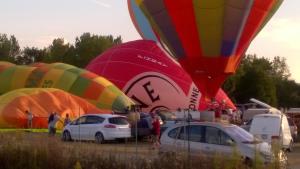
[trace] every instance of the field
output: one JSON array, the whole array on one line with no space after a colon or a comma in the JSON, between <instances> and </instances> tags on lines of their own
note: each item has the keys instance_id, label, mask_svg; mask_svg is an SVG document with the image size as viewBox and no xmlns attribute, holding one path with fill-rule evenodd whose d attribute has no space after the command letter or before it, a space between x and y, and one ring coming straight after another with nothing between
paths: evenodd
<instances>
[{"instance_id":1,"label":"field","mask_svg":"<svg viewBox=\"0 0 300 169\"><path fill-rule=\"evenodd\" d=\"M196 159L189 160L185 154L181 153L174 155L170 155L160 156L157 150L151 149L151 145L148 141L140 142L136 145L134 140L125 143L113 142L102 144L97 144L89 142L62 142L59 135L50 138L47 133L40 131L31 132L24 130L19 130L15 131L11 130L3 131L0 132L0 163L1 169L37 169L41 168L46 169L94 169L98 168L105 169L129 169L133 168L140 169L178 169L197 168L202 169L206 168L211 169L240 169L247 168L237 156L227 157L216 156L214 159L208 159L203 157L199 157ZM296 151L289 154L289 160L292 168L299 167L300 161L298 158L300 155L300 145L296 145L295 150ZM254 168L272 168L272 169L277 167L273 165L267 166L257 163Z\"/></svg>"}]
</instances>

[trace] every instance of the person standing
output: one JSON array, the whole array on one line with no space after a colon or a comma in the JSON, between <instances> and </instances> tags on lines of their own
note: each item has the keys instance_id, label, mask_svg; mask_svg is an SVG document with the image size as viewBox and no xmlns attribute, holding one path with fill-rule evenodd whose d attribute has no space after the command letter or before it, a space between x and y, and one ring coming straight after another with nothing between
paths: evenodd
<instances>
[{"instance_id":1,"label":"person standing","mask_svg":"<svg viewBox=\"0 0 300 169\"><path fill-rule=\"evenodd\" d=\"M53 112L49 117L48 122L48 126L49 134L50 136L54 136L56 133L56 124L60 119L60 118L56 112Z\"/></svg>"},{"instance_id":2,"label":"person standing","mask_svg":"<svg viewBox=\"0 0 300 169\"><path fill-rule=\"evenodd\" d=\"M67 112L66 117L64 120L64 126L65 126L71 122L70 117L69 119L69 114Z\"/></svg>"},{"instance_id":3,"label":"person standing","mask_svg":"<svg viewBox=\"0 0 300 169\"><path fill-rule=\"evenodd\" d=\"M158 115L155 115L153 120L152 125L153 143L152 148L155 149L159 148L160 144L159 137L160 139L160 123Z\"/></svg>"},{"instance_id":4,"label":"person standing","mask_svg":"<svg viewBox=\"0 0 300 169\"><path fill-rule=\"evenodd\" d=\"M34 117L31 111L30 110L26 110L25 112L27 115L27 127L28 129L32 129L32 127L33 117Z\"/></svg>"}]
</instances>

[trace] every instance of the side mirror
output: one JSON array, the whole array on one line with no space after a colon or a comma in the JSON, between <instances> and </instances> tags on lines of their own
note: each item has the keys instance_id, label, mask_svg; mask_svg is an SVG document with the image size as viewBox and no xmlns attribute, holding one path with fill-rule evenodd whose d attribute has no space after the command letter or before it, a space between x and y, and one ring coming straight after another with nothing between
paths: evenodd
<instances>
[{"instance_id":1,"label":"side mirror","mask_svg":"<svg viewBox=\"0 0 300 169\"><path fill-rule=\"evenodd\" d=\"M226 145L233 146L236 144L230 139L229 139L227 140L226 141Z\"/></svg>"}]
</instances>

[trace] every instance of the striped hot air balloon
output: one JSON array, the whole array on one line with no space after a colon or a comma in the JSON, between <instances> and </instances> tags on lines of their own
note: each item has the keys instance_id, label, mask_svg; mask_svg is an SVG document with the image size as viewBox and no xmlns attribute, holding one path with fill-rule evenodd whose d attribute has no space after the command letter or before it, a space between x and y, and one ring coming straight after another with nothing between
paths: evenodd
<instances>
[{"instance_id":1,"label":"striped hot air balloon","mask_svg":"<svg viewBox=\"0 0 300 169\"><path fill-rule=\"evenodd\" d=\"M167 51L171 53L191 76L193 80L201 91L205 91L208 97L213 97L226 78L236 70L244 53L254 38L270 19L278 8L282 4L283 0L128 0L128 5L132 20L136 28L143 38L157 41L161 43Z\"/></svg>"},{"instance_id":2,"label":"striped hot air balloon","mask_svg":"<svg viewBox=\"0 0 300 169\"><path fill-rule=\"evenodd\" d=\"M55 88L63 90L72 94L83 98L95 105L99 108L104 109L112 110L122 112L129 106L134 103L121 91L114 85L109 81L102 77L83 69L78 68L74 66L69 65L60 63L56 63L52 64L42 64L30 66L10 66L0 71L0 95L10 91L21 88Z\"/></svg>"}]
</instances>

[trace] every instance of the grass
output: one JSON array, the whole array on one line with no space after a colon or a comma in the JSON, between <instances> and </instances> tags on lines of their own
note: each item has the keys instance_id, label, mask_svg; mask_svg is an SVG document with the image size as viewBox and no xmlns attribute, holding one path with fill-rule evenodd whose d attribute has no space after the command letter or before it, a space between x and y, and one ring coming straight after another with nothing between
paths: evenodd
<instances>
[{"instance_id":1,"label":"grass","mask_svg":"<svg viewBox=\"0 0 300 169\"><path fill-rule=\"evenodd\" d=\"M118 144L120 143L107 144L99 145L94 143L84 142L70 142L66 143L61 141L59 137L49 137L47 133L41 132L23 132L23 130L16 130L18 131L5 132L0 132L0 169L244 169L248 168L243 162L238 152L233 153L233 156L225 157L220 154L216 155L212 158L207 158L203 156L191 157L184 152L178 153L167 153L159 156L158 151L150 150L151 145L144 143L139 143L137 150L134 143ZM263 165L252 165L257 169L276 169L276 165L261 166Z\"/></svg>"},{"instance_id":2,"label":"grass","mask_svg":"<svg viewBox=\"0 0 300 169\"><path fill-rule=\"evenodd\" d=\"M1 130L0 128L0 133L11 132L26 132L41 133L48 133L48 129L23 129L7 128L2 128ZM61 130L57 130L57 134L61 134L62 131Z\"/></svg>"}]
</instances>

